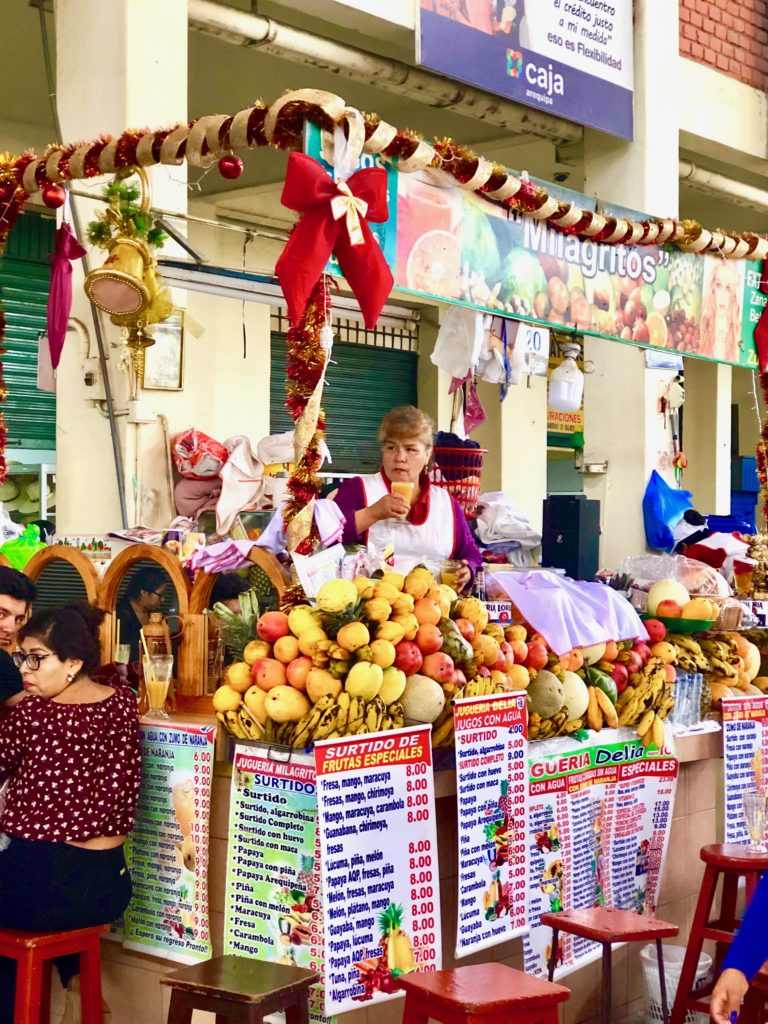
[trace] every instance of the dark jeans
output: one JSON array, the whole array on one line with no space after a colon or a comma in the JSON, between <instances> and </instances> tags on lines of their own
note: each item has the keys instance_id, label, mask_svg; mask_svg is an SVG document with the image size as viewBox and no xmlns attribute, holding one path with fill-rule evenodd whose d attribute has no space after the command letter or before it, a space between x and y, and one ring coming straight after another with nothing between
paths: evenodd
<instances>
[{"instance_id":1,"label":"dark jeans","mask_svg":"<svg viewBox=\"0 0 768 1024\"><path fill-rule=\"evenodd\" d=\"M109 923L119 918L129 903L132 889L122 847L109 850L88 850L66 844L33 841L11 838L9 846L0 853L0 927L37 931L63 931ZM16 965L14 960L0 958L0 1024L13 1024ZM79 956L58 957L55 963L64 986L79 972Z\"/></svg>"}]
</instances>

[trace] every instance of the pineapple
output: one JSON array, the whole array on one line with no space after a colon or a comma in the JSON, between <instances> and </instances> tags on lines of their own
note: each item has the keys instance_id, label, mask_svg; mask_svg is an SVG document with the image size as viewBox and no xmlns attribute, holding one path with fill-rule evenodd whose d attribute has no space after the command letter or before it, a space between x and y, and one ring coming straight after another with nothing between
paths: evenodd
<instances>
[{"instance_id":1,"label":"pineapple","mask_svg":"<svg viewBox=\"0 0 768 1024\"><path fill-rule=\"evenodd\" d=\"M335 640L340 629L344 626L352 622L361 621L364 602L360 598L337 612L331 613L327 612L323 614L323 621L326 634L329 638Z\"/></svg>"},{"instance_id":2,"label":"pineapple","mask_svg":"<svg viewBox=\"0 0 768 1024\"><path fill-rule=\"evenodd\" d=\"M386 959L387 967L390 972L407 973L416 969L410 940L406 934L401 931L403 912L403 905L389 903L379 917L378 922L381 933L381 946Z\"/></svg>"},{"instance_id":3,"label":"pineapple","mask_svg":"<svg viewBox=\"0 0 768 1024\"><path fill-rule=\"evenodd\" d=\"M258 602L260 611L264 612L278 609L278 596L271 581L265 572L260 566L255 565L248 570L247 579L251 589L255 592Z\"/></svg>"}]
</instances>

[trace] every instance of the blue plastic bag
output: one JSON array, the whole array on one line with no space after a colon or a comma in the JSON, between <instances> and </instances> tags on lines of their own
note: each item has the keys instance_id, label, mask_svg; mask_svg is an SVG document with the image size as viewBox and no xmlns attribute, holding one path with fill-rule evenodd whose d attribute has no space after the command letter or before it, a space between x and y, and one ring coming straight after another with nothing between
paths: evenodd
<instances>
[{"instance_id":1,"label":"blue plastic bag","mask_svg":"<svg viewBox=\"0 0 768 1024\"><path fill-rule=\"evenodd\" d=\"M643 500L643 515L647 545L654 549L668 552L672 551L675 545L673 531L687 510L693 507L691 492L671 487L654 469L650 477Z\"/></svg>"}]
</instances>

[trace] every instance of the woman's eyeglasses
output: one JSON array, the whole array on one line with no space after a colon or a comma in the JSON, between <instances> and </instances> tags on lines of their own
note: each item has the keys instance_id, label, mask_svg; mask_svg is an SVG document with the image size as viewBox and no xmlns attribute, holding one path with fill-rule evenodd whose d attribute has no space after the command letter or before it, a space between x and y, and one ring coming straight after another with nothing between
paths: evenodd
<instances>
[{"instance_id":1,"label":"woman's eyeglasses","mask_svg":"<svg viewBox=\"0 0 768 1024\"><path fill-rule=\"evenodd\" d=\"M12 658L17 668L21 670L26 663L29 670L34 672L38 670L42 661L47 658L53 656L52 654L46 654L28 653L21 651L16 651L12 653Z\"/></svg>"}]
</instances>

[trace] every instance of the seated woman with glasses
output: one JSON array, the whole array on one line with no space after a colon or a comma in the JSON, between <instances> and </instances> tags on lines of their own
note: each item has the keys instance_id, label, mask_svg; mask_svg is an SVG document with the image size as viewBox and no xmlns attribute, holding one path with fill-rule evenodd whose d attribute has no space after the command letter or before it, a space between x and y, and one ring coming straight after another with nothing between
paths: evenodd
<instances>
[{"instance_id":1,"label":"seated woman with glasses","mask_svg":"<svg viewBox=\"0 0 768 1024\"><path fill-rule=\"evenodd\" d=\"M164 571L158 568L146 568L138 571L129 579L125 593L118 601L116 609L120 627L120 642L130 646L130 662L138 661L141 655L140 648L140 638L141 630L149 621L150 612L158 611L168 583L168 578Z\"/></svg>"},{"instance_id":2,"label":"seated woman with glasses","mask_svg":"<svg viewBox=\"0 0 768 1024\"><path fill-rule=\"evenodd\" d=\"M100 662L98 629L104 614L85 605L71 605L35 614L19 633L20 646L13 656L22 676L25 697L0 722L0 773L10 776L6 805L0 817L0 927L46 931L63 931L109 923L119 917L131 899L131 883L122 847L133 828L140 781L141 762L136 698L128 688L98 685L91 677ZM16 969L14 961L0 957L0 1024L13 1024ZM78 956L67 956L55 960L63 985L72 993L77 989Z\"/></svg>"}]
</instances>

